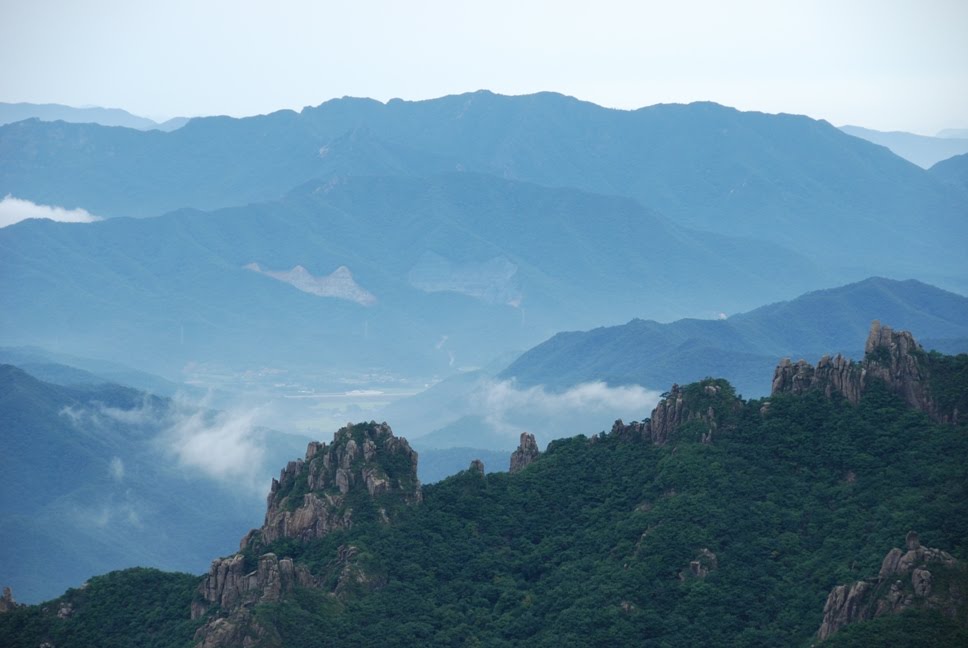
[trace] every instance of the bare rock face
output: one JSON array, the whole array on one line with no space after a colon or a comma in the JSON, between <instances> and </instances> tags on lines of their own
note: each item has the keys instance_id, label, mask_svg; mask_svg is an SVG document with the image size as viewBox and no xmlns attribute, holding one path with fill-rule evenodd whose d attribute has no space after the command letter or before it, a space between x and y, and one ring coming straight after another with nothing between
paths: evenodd
<instances>
[{"instance_id":1,"label":"bare rock face","mask_svg":"<svg viewBox=\"0 0 968 648\"><path fill-rule=\"evenodd\" d=\"M725 423L729 416L741 407L741 403L734 395L725 381L706 379L697 384L682 388L676 383L653 410L650 418L642 422L634 421L625 425L621 420L615 421L610 434L630 440L641 439L659 445L666 444L678 429L687 423L698 423L701 429L699 440L705 444L712 443L716 433Z\"/></svg>"},{"instance_id":2,"label":"bare rock face","mask_svg":"<svg viewBox=\"0 0 968 648\"><path fill-rule=\"evenodd\" d=\"M926 413L941 422L953 422L958 414L940 412L930 393L927 380L927 370L924 351L908 331L893 331L874 320L865 347L865 359L857 363L838 355L834 357L823 356L815 367L803 360L793 363L788 358L781 361L775 370L771 391L773 395L783 393L802 394L811 390L821 390L828 397L838 394L854 405L859 401L873 380L881 380L909 405Z\"/></svg>"},{"instance_id":3,"label":"bare rock face","mask_svg":"<svg viewBox=\"0 0 968 648\"><path fill-rule=\"evenodd\" d=\"M820 640L825 639L847 625L914 608L926 608L937 609L950 618L958 618L964 615L968 599L968 571L964 565L943 550L921 546L918 536L912 531L906 536L906 550L892 548L884 558L877 578L862 580L849 585L838 585L829 593L823 612L823 619L817 635ZM934 583L939 573L947 584L945 588L935 588Z\"/></svg>"},{"instance_id":4,"label":"bare rock face","mask_svg":"<svg viewBox=\"0 0 968 648\"><path fill-rule=\"evenodd\" d=\"M209 573L199 587L200 599L192 603L192 619L199 618L205 614L211 605L216 604L225 609L232 609L245 604L249 605L261 602L276 601L284 594L290 592L296 586L308 587L317 585L317 581L304 565L295 565L290 558L279 559L273 552L261 556L255 569L249 569L244 554L239 554L213 561Z\"/></svg>"},{"instance_id":5,"label":"bare rock face","mask_svg":"<svg viewBox=\"0 0 968 648\"><path fill-rule=\"evenodd\" d=\"M540 453L534 435L524 432L520 436L519 447L511 454L509 473L516 473L528 466L538 457Z\"/></svg>"},{"instance_id":6,"label":"bare rock face","mask_svg":"<svg viewBox=\"0 0 968 648\"><path fill-rule=\"evenodd\" d=\"M267 545L281 538L310 540L321 537L334 530L349 528L353 522L352 498L365 494L379 503L382 518L389 519L396 505L418 503L422 496L416 473L417 454L403 438L395 437L387 424L372 423L342 427L329 445L313 441L308 446L305 459L291 462L272 483L263 527L243 540L248 546Z\"/></svg>"}]
</instances>

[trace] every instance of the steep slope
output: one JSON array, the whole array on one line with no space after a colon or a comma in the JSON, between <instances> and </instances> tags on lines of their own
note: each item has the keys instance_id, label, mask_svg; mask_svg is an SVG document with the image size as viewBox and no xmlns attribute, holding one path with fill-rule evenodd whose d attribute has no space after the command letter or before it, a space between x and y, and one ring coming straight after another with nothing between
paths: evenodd
<instances>
[{"instance_id":1,"label":"steep slope","mask_svg":"<svg viewBox=\"0 0 968 648\"><path fill-rule=\"evenodd\" d=\"M724 234L755 236L788 246L798 245L830 264L846 268L864 266L891 248L894 265L903 273L922 271L928 281L965 276L955 241L965 239L964 198L927 173L876 145L849 136L828 124L797 116L745 113L714 104L660 105L633 111L610 110L552 93L507 98L484 91L417 102L340 99L296 113L286 111L240 120L217 118L196 119L174 133L145 133L92 126L22 122L0 128L0 191L47 204L82 207L102 216L145 216L187 206L204 209L275 199L292 186L327 173L384 172L391 168L406 174L468 170L552 186L571 186L593 192L630 196L687 225ZM339 142L353 132L365 134L372 147L353 147L343 156Z\"/></svg>"},{"instance_id":2,"label":"steep slope","mask_svg":"<svg viewBox=\"0 0 968 648\"><path fill-rule=\"evenodd\" d=\"M678 646L805 645L816 637L831 589L879 571L886 551L915 527L925 547L939 547L938 556L964 561L968 534L964 425L939 424L897 398L887 382L870 380L854 402L817 388L744 403L726 381L710 379L673 389L645 422L616 423L611 433L556 441L540 454L523 437L514 472L485 475L478 465L422 491L419 504L413 488L413 458L404 441L394 440L395 451L378 453L395 438L374 422L340 430L331 444L310 445L305 460L289 465L270 496L266 527L244 539L242 553L215 562L190 605L199 625L176 625L187 613L183 594L153 609L153 623L169 624L170 633L152 645L226 646L404 645L613 645ZM0 616L0 640L11 646L36 645L73 627L95 644L116 612L86 604L73 592L43 608L16 609ZM963 603L943 624L930 616L898 616L904 630L952 646L965 633ZM324 534L304 535L305 523L269 545L262 544L280 512L292 518L318 499L322 507L303 521L341 520ZM891 350L896 336L876 329L866 363L884 369L918 351L917 345ZM92 598L131 588L138 575L123 573L92 583ZM965 391L965 375L943 374L930 383L945 391ZM143 629L136 621L115 635L114 642ZM74 600L78 606L60 619L56 611ZM117 610L131 620L145 617ZM966 362L965 355L942 362Z\"/></svg>"},{"instance_id":3,"label":"steep slope","mask_svg":"<svg viewBox=\"0 0 968 648\"><path fill-rule=\"evenodd\" d=\"M560 388L584 382L600 380L615 384L635 383L653 387L674 382L684 383L710 375L725 376L745 394L762 395L769 393L770 385L766 378L776 356L811 357L829 351L859 358L863 349L858 343L873 319L896 322L947 351L965 351L964 340L968 330L968 298L915 281L897 281L874 277L855 284L805 294L791 301L772 304L719 321L682 320L664 325L653 321L634 320L625 325L557 335L522 355L503 372L502 377L515 379L523 385L544 384Z\"/></svg>"},{"instance_id":4,"label":"steep slope","mask_svg":"<svg viewBox=\"0 0 968 648\"><path fill-rule=\"evenodd\" d=\"M113 219L78 227L50 222L24 222L0 231L0 300L11 306L0 312L0 341L71 349L74 353L125 361L171 377L189 362L213 361L230 366L297 364L355 371L372 367L425 375L459 366L484 364L502 350L529 346L556 330L593 325L633 312L655 317L741 308L815 284L824 272L795 254L758 242L684 230L628 199L550 188L474 174L453 174L429 178L345 177L303 185L278 202L202 213L183 211L152 219Z\"/></svg>"},{"instance_id":5,"label":"steep slope","mask_svg":"<svg viewBox=\"0 0 968 648\"><path fill-rule=\"evenodd\" d=\"M193 430L197 443L219 443L221 453L236 452L228 435L218 435L217 417L118 385L100 384L77 387L64 387L41 382L16 367L0 364L0 471L5 479L0 494L0 571L4 584L12 586L19 599L32 602L48 598L100 572L137 565L196 571L204 567L212 553L241 531L259 508L259 497L248 491L243 473L234 488L218 482L195 465L183 464L178 458L181 446L175 430ZM267 458L285 456L293 447L282 434L275 436L277 447Z\"/></svg>"}]
</instances>

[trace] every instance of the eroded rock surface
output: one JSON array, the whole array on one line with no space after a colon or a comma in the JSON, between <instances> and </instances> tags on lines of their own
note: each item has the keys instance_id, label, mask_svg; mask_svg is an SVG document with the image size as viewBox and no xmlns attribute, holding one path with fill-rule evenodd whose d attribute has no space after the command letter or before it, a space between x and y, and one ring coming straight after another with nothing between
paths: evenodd
<instances>
[{"instance_id":1,"label":"eroded rock surface","mask_svg":"<svg viewBox=\"0 0 968 648\"><path fill-rule=\"evenodd\" d=\"M200 586L191 610L192 619L203 618L216 608L218 612L195 634L195 644L203 648L267 645L272 643L255 621L252 611L257 604L277 602L298 587L321 587L324 582L336 583L331 595L342 598L352 592L382 586L382 579L366 567L356 547L349 545L339 547L337 555L322 575L314 575L306 566L264 550L280 539L311 541L336 530L350 528L361 514L357 510L376 511L376 521L388 523L405 507L421 502L422 494L417 475L417 455L403 438L395 437L387 424L371 422L340 428L331 444L310 442L304 459L290 462L272 482L263 526L248 533L241 541L239 554L215 560Z\"/></svg>"},{"instance_id":2,"label":"eroded rock surface","mask_svg":"<svg viewBox=\"0 0 968 648\"><path fill-rule=\"evenodd\" d=\"M659 445L667 443L678 429L689 423L697 423L699 428L698 440L706 444L713 442L716 432L726 423L730 416L742 407L726 381L707 379L684 388L675 383L653 410L650 417L644 421L626 424L621 420L616 420L610 434L631 440L640 439Z\"/></svg>"},{"instance_id":3,"label":"eroded rock surface","mask_svg":"<svg viewBox=\"0 0 968 648\"><path fill-rule=\"evenodd\" d=\"M899 613L912 608L935 608L951 618L963 617L968 599L968 583L966 566L944 551L934 548L923 547L916 533L912 531L906 537L906 549L895 548L890 550L883 560L877 577L834 587L828 596L823 612L823 619L817 635L822 641L847 625L872 619L883 615ZM946 585L943 589L932 586L938 575L943 575Z\"/></svg>"},{"instance_id":4,"label":"eroded rock surface","mask_svg":"<svg viewBox=\"0 0 968 648\"><path fill-rule=\"evenodd\" d=\"M941 412L930 392L925 352L908 331L896 331L874 320L865 345L865 358L858 363L839 355L832 357L824 355L815 366L801 359L794 364L788 357L781 361L775 370L771 391L774 395L783 393L802 394L811 390L820 390L828 397L838 394L856 405L874 380L882 381L893 392L902 398L907 404L924 412L941 422L957 422L957 412Z\"/></svg>"}]
</instances>

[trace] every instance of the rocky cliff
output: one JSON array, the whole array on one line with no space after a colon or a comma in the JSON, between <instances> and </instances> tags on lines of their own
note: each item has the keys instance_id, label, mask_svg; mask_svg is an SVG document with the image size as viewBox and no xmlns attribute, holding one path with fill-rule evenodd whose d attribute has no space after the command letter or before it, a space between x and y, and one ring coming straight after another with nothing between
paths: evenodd
<instances>
[{"instance_id":1,"label":"rocky cliff","mask_svg":"<svg viewBox=\"0 0 968 648\"><path fill-rule=\"evenodd\" d=\"M847 625L916 608L931 608L963 623L968 622L968 568L943 550L921 546L918 534L912 531L906 536L906 549L893 548L885 557L877 577L835 587L830 593L824 607L822 623L817 633L819 639L824 640Z\"/></svg>"},{"instance_id":2,"label":"rocky cliff","mask_svg":"<svg viewBox=\"0 0 968 648\"><path fill-rule=\"evenodd\" d=\"M930 372L927 354L908 331L895 331L874 320L865 347L865 358L858 363L840 356L823 356L815 367L803 360L792 363L789 358L782 360L775 370L772 386L772 394L790 393L801 394L811 390L822 390L829 398L836 393L855 405L874 381L881 381L909 405L926 413L941 422L957 423L959 410L942 411L932 394L928 378Z\"/></svg>"},{"instance_id":3,"label":"rocky cliff","mask_svg":"<svg viewBox=\"0 0 968 648\"><path fill-rule=\"evenodd\" d=\"M310 442L304 459L291 461L271 485L263 527L248 532L240 544L240 553L215 560L200 586L191 610L192 619L200 619L216 608L218 613L196 632L195 644L202 647L267 645L272 643L253 618L252 609L256 604L277 601L297 587L321 587L323 582L337 583L330 593L338 597L360 588L379 585L379 579L363 568L357 547L341 546L324 579L290 558L262 552L279 539L314 540L335 530L350 528L356 520L367 519L389 522L405 507L421 501L421 489L416 475L417 456L405 439L394 436L388 425L372 422L340 428L331 444Z\"/></svg>"},{"instance_id":4,"label":"rocky cliff","mask_svg":"<svg viewBox=\"0 0 968 648\"><path fill-rule=\"evenodd\" d=\"M281 472L279 480L273 479L267 502L267 510L263 527L251 532L243 539L241 548L265 546L282 538L309 540L321 537L334 530L349 528L360 513L358 504L375 505L379 518L387 522L401 506L419 502L422 496L419 482L416 476L417 454L403 438L394 436L388 424L371 422L367 424L349 425L337 431L331 444L310 442L304 459L291 462Z\"/></svg>"},{"instance_id":5,"label":"rocky cliff","mask_svg":"<svg viewBox=\"0 0 968 648\"><path fill-rule=\"evenodd\" d=\"M683 388L675 383L653 410L650 417L642 422L634 421L628 424L618 419L613 426L610 434L623 438L644 440L660 445L670 441L676 432L688 424L695 430L696 439L704 443L711 443L717 430L729 425L730 418L743 406L726 380L706 379Z\"/></svg>"}]
</instances>

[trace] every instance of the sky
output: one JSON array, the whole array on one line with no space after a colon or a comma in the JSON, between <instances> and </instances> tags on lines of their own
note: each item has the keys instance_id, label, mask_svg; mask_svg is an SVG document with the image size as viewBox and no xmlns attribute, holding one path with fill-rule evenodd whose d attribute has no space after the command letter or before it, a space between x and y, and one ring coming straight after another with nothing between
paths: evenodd
<instances>
[{"instance_id":1,"label":"sky","mask_svg":"<svg viewBox=\"0 0 968 648\"><path fill-rule=\"evenodd\" d=\"M931 134L945 128L968 128L968 0L766 0L698 1L444 0L276 0L269 2L206 0L0 0L0 101L117 107L155 119L213 114L241 116L314 105L341 95L416 100L481 89L512 95L552 90L610 107L629 109L659 103L709 100L747 110L805 114L839 124Z\"/></svg>"}]
</instances>

